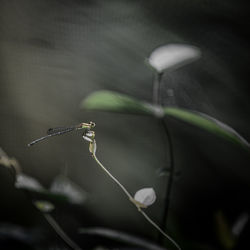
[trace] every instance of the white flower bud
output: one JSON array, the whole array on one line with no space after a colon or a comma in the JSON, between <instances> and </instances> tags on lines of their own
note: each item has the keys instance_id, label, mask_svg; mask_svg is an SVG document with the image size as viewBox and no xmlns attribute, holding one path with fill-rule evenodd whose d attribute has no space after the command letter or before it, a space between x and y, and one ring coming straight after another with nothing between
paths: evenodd
<instances>
[{"instance_id":1,"label":"white flower bud","mask_svg":"<svg viewBox=\"0 0 250 250\"><path fill-rule=\"evenodd\" d=\"M139 190L135 193L134 198L135 200L142 204L146 207L151 205L155 202L156 198L156 196L155 192L153 188L144 188Z\"/></svg>"},{"instance_id":2,"label":"white flower bud","mask_svg":"<svg viewBox=\"0 0 250 250\"><path fill-rule=\"evenodd\" d=\"M158 48L153 51L148 59L148 63L158 72L160 73L166 70L179 68L179 67L189 63L200 58L201 54L200 50L197 48L193 46L182 44L167 44L169 45L162 46Z\"/></svg>"},{"instance_id":3,"label":"white flower bud","mask_svg":"<svg viewBox=\"0 0 250 250\"><path fill-rule=\"evenodd\" d=\"M17 188L22 188L37 191L44 191L44 189L42 185L34 178L29 176L22 173L17 175L15 186Z\"/></svg>"}]
</instances>

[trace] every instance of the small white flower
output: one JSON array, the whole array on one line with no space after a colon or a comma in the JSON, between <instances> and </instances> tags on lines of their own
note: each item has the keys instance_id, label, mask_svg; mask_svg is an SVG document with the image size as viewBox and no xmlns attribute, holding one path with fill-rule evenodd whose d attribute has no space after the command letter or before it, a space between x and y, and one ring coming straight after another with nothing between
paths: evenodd
<instances>
[{"instance_id":1,"label":"small white flower","mask_svg":"<svg viewBox=\"0 0 250 250\"><path fill-rule=\"evenodd\" d=\"M151 205L155 202L156 198L156 196L155 192L153 188L144 188L139 190L135 193L134 198L134 200L142 204L146 207L150 206Z\"/></svg>"},{"instance_id":2,"label":"small white flower","mask_svg":"<svg viewBox=\"0 0 250 250\"><path fill-rule=\"evenodd\" d=\"M175 68L173 69L179 68L179 67L189 63L200 58L201 54L200 50L196 47L188 45L182 44L168 44L155 49L151 54L149 58L148 57L148 62L156 71L160 73L168 69L170 69Z\"/></svg>"},{"instance_id":3,"label":"small white flower","mask_svg":"<svg viewBox=\"0 0 250 250\"><path fill-rule=\"evenodd\" d=\"M68 177L62 175L58 175L54 180L51 185L50 190L52 193L59 194L66 196L71 203L76 204L82 204L86 200L87 196L86 192L80 187L75 183L71 181Z\"/></svg>"},{"instance_id":4,"label":"small white flower","mask_svg":"<svg viewBox=\"0 0 250 250\"><path fill-rule=\"evenodd\" d=\"M42 185L34 178L29 176L22 173L17 175L15 186L17 188L25 188L31 190L39 191L43 191L44 189Z\"/></svg>"}]
</instances>

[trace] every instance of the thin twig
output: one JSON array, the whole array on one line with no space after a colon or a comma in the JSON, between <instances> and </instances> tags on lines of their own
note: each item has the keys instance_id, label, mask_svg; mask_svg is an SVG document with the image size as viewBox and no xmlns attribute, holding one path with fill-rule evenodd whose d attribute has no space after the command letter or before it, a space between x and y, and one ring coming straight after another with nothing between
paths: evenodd
<instances>
[{"instance_id":1,"label":"thin twig","mask_svg":"<svg viewBox=\"0 0 250 250\"><path fill-rule=\"evenodd\" d=\"M94 153L93 156L93 157L95 160L99 165L109 176L124 192L128 197L130 200L134 198L132 196L123 185L108 171L98 159Z\"/></svg>"},{"instance_id":2,"label":"thin twig","mask_svg":"<svg viewBox=\"0 0 250 250\"><path fill-rule=\"evenodd\" d=\"M174 159L173 146L171 138L168 127L164 120L164 118L161 118L161 123L163 127L166 134L167 140L168 141L170 165L169 170L170 168L170 173L167 185L167 187L165 199L165 206L164 210L162 223L161 227L164 229L166 228L167 224L168 217L170 204L170 200L173 183L174 173ZM153 86L153 103L156 105L160 105L160 97L159 99L160 93L160 88L161 80L163 75L162 71L161 73L157 72L154 79ZM159 236L159 241L162 242L162 237Z\"/></svg>"},{"instance_id":3,"label":"thin twig","mask_svg":"<svg viewBox=\"0 0 250 250\"><path fill-rule=\"evenodd\" d=\"M150 223L164 236L174 245L175 245L178 250L181 250L180 246L168 235L153 221L152 220L145 212L140 209L139 208L139 212L144 216L146 220Z\"/></svg>"},{"instance_id":4,"label":"thin twig","mask_svg":"<svg viewBox=\"0 0 250 250\"><path fill-rule=\"evenodd\" d=\"M157 72L154 77L153 88L153 104L158 105L159 103L159 97L160 83L163 73L159 73Z\"/></svg>"},{"instance_id":5,"label":"thin twig","mask_svg":"<svg viewBox=\"0 0 250 250\"><path fill-rule=\"evenodd\" d=\"M178 250L182 250L181 249L177 243L168 235L153 221L150 218L141 208L139 204L134 199L132 196L122 184L110 173L98 159L96 156L95 151L93 152L91 152L93 157L97 163L102 169L123 191L128 197L131 202L136 206L138 210L145 218L148 222L152 225L164 236L172 243L175 245ZM93 143L96 143L95 139L94 141L93 139Z\"/></svg>"},{"instance_id":6,"label":"thin twig","mask_svg":"<svg viewBox=\"0 0 250 250\"><path fill-rule=\"evenodd\" d=\"M165 207L164 211L163 218L162 228L166 228L167 224L168 217L170 205L170 200L173 183L174 177L174 159L173 146L169 130L167 125L163 119L162 120L161 122L167 137L169 150L169 168L170 172L168 181L167 186L166 194L165 199Z\"/></svg>"},{"instance_id":7,"label":"thin twig","mask_svg":"<svg viewBox=\"0 0 250 250\"><path fill-rule=\"evenodd\" d=\"M44 213L43 215L47 221L55 231L68 246L75 250L83 250L69 237L59 225L56 221L50 214Z\"/></svg>"}]
</instances>

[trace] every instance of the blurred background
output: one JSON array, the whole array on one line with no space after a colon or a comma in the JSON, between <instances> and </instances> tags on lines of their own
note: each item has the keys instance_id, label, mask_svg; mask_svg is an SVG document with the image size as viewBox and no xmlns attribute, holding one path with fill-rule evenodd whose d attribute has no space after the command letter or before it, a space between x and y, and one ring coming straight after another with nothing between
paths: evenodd
<instances>
[{"instance_id":1,"label":"blurred background","mask_svg":"<svg viewBox=\"0 0 250 250\"><path fill-rule=\"evenodd\" d=\"M54 179L67 168L67 175L85 194L87 200L80 206L59 205L54 212L59 224L75 238L84 249L96 247L96 242L86 248L88 240L77 233L80 227L107 227L137 235L159 243L159 236L155 229L140 215L123 194L99 168L90 156L87 143L83 141L80 132L52 138L30 148L26 147L29 142L46 134L49 127L74 125L83 122L94 121L98 148L98 157L109 170L133 193L144 187L154 187L158 201L146 211L158 224L162 224L165 206L166 189L169 178L169 153L164 131L157 120L146 116L92 112L80 109L80 102L93 91L106 89L129 95L144 101L152 102L152 91L153 73L145 63L151 52L159 46L171 43L183 43L197 46L203 52L200 60L163 75L160 93L160 104L200 111L216 118L231 126L246 139L250 141L249 64L249 29L248 23L249 9L244 1L225 1L205 0L179 1L165 0L137 1L43 0L0 0L0 146L8 155L17 159L24 173L36 179L45 187L49 188ZM238 147L174 119L166 119L173 141L175 173L171 199L167 230L184 249L247 249L249 230L248 218L250 209L249 192L250 186L249 153ZM5 239L4 233L13 224L32 239L27 243L35 248L40 244L48 244L48 239L59 242L42 216L31 204L29 196L14 189L12 177L2 167L0 176L1 212L1 239ZM232 229L243 217L245 222L238 234L232 235ZM100 245L104 245L103 241L97 241Z\"/></svg>"}]
</instances>

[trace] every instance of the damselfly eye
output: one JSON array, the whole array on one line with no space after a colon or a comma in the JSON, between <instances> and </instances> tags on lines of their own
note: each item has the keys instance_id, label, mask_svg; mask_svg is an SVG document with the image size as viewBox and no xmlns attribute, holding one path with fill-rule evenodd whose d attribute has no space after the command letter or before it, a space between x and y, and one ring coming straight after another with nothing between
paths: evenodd
<instances>
[{"instance_id":1,"label":"damselfly eye","mask_svg":"<svg viewBox=\"0 0 250 250\"><path fill-rule=\"evenodd\" d=\"M94 128L96 124L95 123L91 121L90 124L91 128Z\"/></svg>"}]
</instances>

